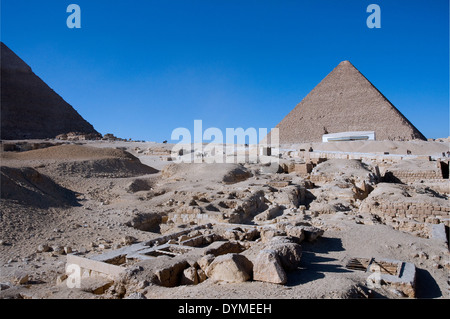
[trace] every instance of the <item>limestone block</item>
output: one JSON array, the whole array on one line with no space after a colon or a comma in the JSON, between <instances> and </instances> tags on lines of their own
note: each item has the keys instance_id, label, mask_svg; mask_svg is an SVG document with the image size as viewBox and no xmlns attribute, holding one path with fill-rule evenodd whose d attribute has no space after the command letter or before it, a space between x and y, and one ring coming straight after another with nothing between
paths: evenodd
<instances>
[{"instance_id":1,"label":"limestone block","mask_svg":"<svg viewBox=\"0 0 450 319\"><path fill-rule=\"evenodd\" d=\"M29 280L29 274L23 271L16 271L13 273L12 280L11 280L14 284L19 285L21 285L26 284Z\"/></svg>"},{"instance_id":2,"label":"limestone block","mask_svg":"<svg viewBox=\"0 0 450 319\"><path fill-rule=\"evenodd\" d=\"M114 277L118 277L123 273L125 269L121 267L107 263L98 261L69 254L67 258L66 264L69 265L73 264L78 265L81 269L91 270L107 275Z\"/></svg>"},{"instance_id":3,"label":"limestone block","mask_svg":"<svg viewBox=\"0 0 450 319\"><path fill-rule=\"evenodd\" d=\"M273 228L264 228L260 230L260 234L262 242L267 242L272 238L276 236L285 236L286 234L286 232L285 231Z\"/></svg>"},{"instance_id":4,"label":"limestone block","mask_svg":"<svg viewBox=\"0 0 450 319\"><path fill-rule=\"evenodd\" d=\"M302 248L299 244L293 243L279 243L275 242L269 242L266 248L272 250L276 253L283 268L283 269L287 271L292 270L296 270L300 265L301 258L302 254Z\"/></svg>"},{"instance_id":5,"label":"limestone block","mask_svg":"<svg viewBox=\"0 0 450 319\"><path fill-rule=\"evenodd\" d=\"M199 283L199 279L198 277L196 268L192 267L189 267L184 270L181 276L181 279L180 284L183 285L195 285Z\"/></svg>"},{"instance_id":6,"label":"limestone block","mask_svg":"<svg viewBox=\"0 0 450 319\"><path fill-rule=\"evenodd\" d=\"M216 257L212 263L208 267L206 271L206 275L214 280L230 282L235 283L244 282L250 279L253 267L252 263L244 256L239 254L231 253L232 254L227 254Z\"/></svg>"},{"instance_id":7,"label":"limestone block","mask_svg":"<svg viewBox=\"0 0 450 319\"><path fill-rule=\"evenodd\" d=\"M258 255L255 260L253 264L253 280L260 281L278 284L285 284L287 281L287 276L282 266L277 253L273 250L267 249L263 249Z\"/></svg>"},{"instance_id":8,"label":"limestone block","mask_svg":"<svg viewBox=\"0 0 450 319\"><path fill-rule=\"evenodd\" d=\"M204 256L203 256L198 260L197 261L198 266L205 272L208 267L213 261L215 257L213 254L208 254Z\"/></svg>"},{"instance_id":9,"label":"limestone block","mask_svg":"<svg viewBox=\"0 0 450 319\"><path fill-rule=\"evenodd\" d=\"M166 287L172 287L176 286L179 282L180 277L187 265L187 260L177 260L179 261L172 260L172 262L165 264L159 269L155 270L156 280L156 284Z\"/></svg>"},{"instance_id":10,"label":"limestone block","mask_svg":"<svg viewBox=\"0 0 450 319\"><path fill-rule=\"evenodd\" d=\"M201 269L197 269L197 275L199 283L200 283L206 280L207 278L206 273Z\"/></svg>"},{"instance_id":11,"label":"limestone block","mask_svg":"<svg viewBox=\"0 0 450 319\"><path fill-rule=\"evenodd\" d=\"M81 290L84 291L92 293L97 295L102 294L110 287L112 286L114 282L103 277L95 276L94 277L84 278L81 282Z\"/></svg>"},{"instance_id":12,"label":"limestone block","mask_svg":"<svg viewBox=\"0 0 450 319\"><path fill-rule=\"evenodd\" d=\"M286 231L287 236L290 236L296 238L297 242L300 243L305 239L305 233L304 228L298 226L290 225L286 225L286 226L284 229L285 233Z\"/></svg>"},{"instance_id":13,"label":"limestone block","mask_svg":"<svg viewBox=\"0 0 450 319\"><path fill-rule=\"evenodd\" d=\"M204 255L213 254L211 255L217 256L230 253L239 253L243 251L243 247L238 243L226 241L215 241L215 242L211 244L207 247L206 248L204 252Z\"/></svg>"}]
</instances>

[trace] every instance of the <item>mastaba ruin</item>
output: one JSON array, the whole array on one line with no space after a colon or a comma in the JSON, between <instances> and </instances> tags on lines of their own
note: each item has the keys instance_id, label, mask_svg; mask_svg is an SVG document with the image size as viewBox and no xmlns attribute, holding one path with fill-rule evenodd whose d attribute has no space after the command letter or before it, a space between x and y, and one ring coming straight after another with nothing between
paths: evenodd
<instances>
[{"instance_id":1,"label":"mastaba ruin","mask_svg":"<svg viewBox=\"0 0 450 319\"><path fill-rule=\"evenodd\" d=\"M82 134L88 134L99 135L92 125L82 118L79 113L41 79L37 76L27 64L2 42L1 49L1 139L8 140L54 138L58 135L73 132L78 132Z\"/></svg>"},{"instance_id":2,"label":"mastaba ruin","mask_svg":"<svg viewBox=\"0 0 450 319\"><path fill-rule=\"evenodd\" d=\"M309 142L321 142L323 134L358 131L375 131L376 140L392 140L405 141L417 139L426 140L425 136L363 75L348 61L343 61L308 94L276 127L279 131L279 140L281 144Z\"/></svg>"}]
</instances>

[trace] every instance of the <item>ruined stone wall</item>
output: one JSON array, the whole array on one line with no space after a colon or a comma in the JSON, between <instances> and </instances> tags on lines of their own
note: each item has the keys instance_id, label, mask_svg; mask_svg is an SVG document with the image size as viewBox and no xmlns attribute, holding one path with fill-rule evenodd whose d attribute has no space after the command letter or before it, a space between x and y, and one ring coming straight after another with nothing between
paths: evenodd
<instances>
[{"instance_id":1,"label":"ruined stone wall","mask_svg":"<svg viewBox=\"0 0 450 319\"><path fill-rule=\"evenodd\" d=\"M290 163L281 163L280 165L282 170L286 173L292 173L294 172L301 176L309 174L312 170L314 166L315 166L313 162L302 163L298 163L292 162Z\"/></svg>"},{"instance_id":2,"label":"ruined stone wall","mask_svg":"<svg viewBox=\"0 0 450 319\"><path fill-rule=\"evenodd\" d=\"M388 170L385 174L385 181L396 180L398 180L404 183L415 182L425 179L429 180L430 179L434 180L439 179L443 179L443 177L442 172L437 170L423 171L418 172L414 171L398 171L392 172Z\"/></svg>"},{"instance_id":3,"label":"ruined stone wall","mask_svg":"<svg viewBox=\"0 0 450 319\"><path fill-rule=\"evenodd\" d=\"M360 212L374 214L380 217L383 222L399 230L414 233L422 237L429 237L430 233L430 224L436 224L443 223L447 226L450 226L450 206L433 205L428 203L408 203L386 202L376 205L363 202L360 207Z\"/></svg>"},{"instance_id":4,"label":"ruined stone wall","mask_svg":"<svg viewBox=\"0 0 450 319\"><path fill-rule=\"evenodd\" d=\"M430 219L436 219L443 220L449 218L450 211L450 207L441 206L428 204L429 203L413 203L415 204L403 203L387 202L377 205L379 206L362 203L360 209L360 210L364 212L376 214L385 217L396 218L407 218L414 219L420 222L431 222Z\"/></svg>"},{"instance_id":5,"label":"ruined stone wall","mask_svg":"<svg viewBox=\"0 0 450 319\"><path fill-rule=\"evenodd\" d=\"M317 184L326 183L330 183L334 181L335 180L335 176L317 175L311 174L309 180L313 183L319 183Z\"/></svg>"},{"instance_id":6,"label":"ruined stone wall","mask_svg":"<svg viewBox=\"0 0 450 319\"><path fill-rule=\"evenodd\" d=\"M197 207L190 208L178 210L179 211L168 213L168 219L176 224L187 224L191 223L200 224L206 224L210 223L225 222L223 214L219 212L205 212Z\"/></svg>"}]
</instances>

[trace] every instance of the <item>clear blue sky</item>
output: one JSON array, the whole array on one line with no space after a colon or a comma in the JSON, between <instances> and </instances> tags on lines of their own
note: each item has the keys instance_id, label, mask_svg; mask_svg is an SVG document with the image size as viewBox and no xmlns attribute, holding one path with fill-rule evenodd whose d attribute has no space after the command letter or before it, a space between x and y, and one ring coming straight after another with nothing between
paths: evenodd
<instances>
[{"instance_id":1,"label":"clear blue sky","mask_svg":"<svg viewBox=\"0 0 450 319\"><path fill-rule=\"evenodd\" d=\"M192 130L194 119L203 119L203 127L234 128L274 128L341 60L349 60L428 138L449 137L449 5L447 0L317 0L313 1L299 0L128 0L43 0L37 1L1 0L1 40L30 65L34 72L69 103L102 134L112 133L119 137L151 141L169 140L173 129L181 126ZM381 29L368 29L366 7L373 2L381 7ZM69 29L66 24L68 5L73 3L81 7L81 29Z\"/></svg>"}]
</instances>

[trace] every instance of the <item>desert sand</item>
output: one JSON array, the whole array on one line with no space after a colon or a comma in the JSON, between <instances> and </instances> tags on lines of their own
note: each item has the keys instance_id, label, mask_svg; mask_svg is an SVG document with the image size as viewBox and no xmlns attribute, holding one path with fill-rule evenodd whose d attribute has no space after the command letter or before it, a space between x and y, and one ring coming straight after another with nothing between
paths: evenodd
<instances>
[{"instance_id":1,"label":"desert sand","mask_svg":"<svg viewBox=\"0 0 450 319\"><path fill-rule=\"evenodd\" d=\"M405 156L431 156L430 160L423 160L424 170L446 160L441 155L449 150L448 140L438 141L313 143L283 146L278 163L269 165L256 162L228 164L209 163L177 164L170 160L172 145L149 142L30 140L36 149L1 152L0 275L1 290L0 298L74 298L78 299L109 298L202 298L223 299L233 298L260 299L371 298L411 298L400 288L387 283L374 287L367 283L368 272L346 268L348 261L355 258L399 261L415 266L413 298L449 298L449 272L450 266L448 242L448 178L432 179L419 177L412 181L395 183L383 181L383 175L376 168L386 172L400 161L333 158L333 153L373 154L383 157L380 152ZM119 280L100 274L84 278L80 288L68 288L66 272L68 256L73 255L88 259L197 227L203 227L172 240L170 244L183 247L182 241L200 236L213 242L230 242L236 250L225 250L217 255L237 254L244 256L253 264L253 270L245 280L234 282L209 269L204 278L189 282L185 277L188 270L203 272L200 260L211 243L190 244L198 254L183 261L183 253L150 258L146 260L130 259L118 265L128 272ZM266 249L275 235L287 242L293 239L302 249L293 269L285 269L287 280L282 284L255 279L257 259L262 249ZM391 217L388 210L376 210L388 202L392 204L431 205L430 216L412 215L398 211ZM281 168L296 164L300 166L307 162L299 149L314 149L308 156L330 152L324 162L314 164L312 171L306 172ZM159 263L168 267L177 258L184 263L181 269L164 283L159 272L152 269ZM447 234L443 237L433 235L433 225L446 225ZM298 238L290 230L303 232Z\"/></svg>"}]
</instances>

